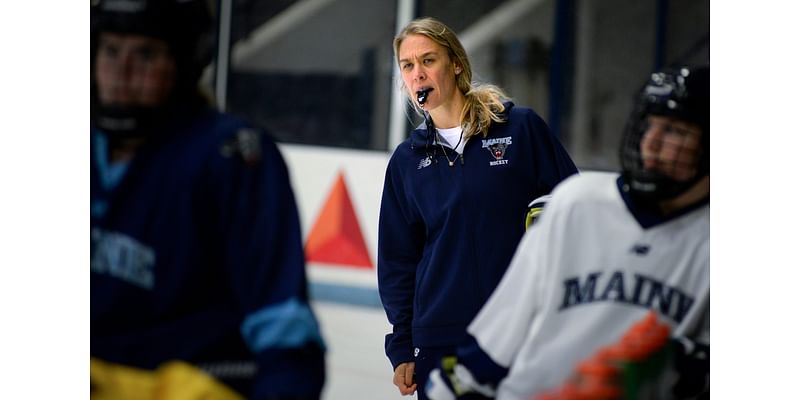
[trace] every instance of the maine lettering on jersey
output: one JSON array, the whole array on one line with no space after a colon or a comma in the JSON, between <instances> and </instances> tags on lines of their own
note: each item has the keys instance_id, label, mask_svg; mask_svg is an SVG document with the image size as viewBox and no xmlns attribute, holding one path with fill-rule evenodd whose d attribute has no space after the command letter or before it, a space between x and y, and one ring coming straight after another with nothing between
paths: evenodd
<instances>
[{"instance_id":1,"label":"maine lettering on jersey","mask_svg":"<svg viewBox=\"0 0 800 400\"><path fill-rule=\"evenodd\" d=\"M512 137L508 136L510 137L495 138L489 139L482 139L482 148L486 148L492 145L494 145L500 143L508 145L512 144Z\"/></svg>"},{"instance_id":2,"label":"maine lettering on jersey","mask_svg":"<svg viewBox=\"0 0 800 400\"><path fill-rule=\"evenodd\" d=\"M92 273L105 274L120 279L145 289L152 289L154 284L155 253L153 249L126 235L116 232L110 232L95 228L91 232L91 253L90 264Z\"/></svg>"},{"instance_id":3,"label":"maine lettering on jersey","mask_svg":"<svg viewBox=\"0 0 800 400\"><path fill-rule=\"evenodd\" d=\"M575 306L604 301L611 301L629 304L656 310L678 323L682 321L695 301L695 299L678 289L655 279L636 273L627 275L621 271L613 272L596 272L588 274L582 281L580 277L569 278L564 281L564 296L559 311L567 309Z\"/></svg>"}]
</instances>

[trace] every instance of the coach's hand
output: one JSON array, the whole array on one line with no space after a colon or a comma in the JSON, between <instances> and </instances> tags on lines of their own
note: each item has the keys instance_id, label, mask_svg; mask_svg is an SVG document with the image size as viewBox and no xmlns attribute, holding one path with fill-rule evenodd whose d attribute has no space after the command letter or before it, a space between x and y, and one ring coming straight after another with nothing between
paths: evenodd
<instances>
[{"instance_id":1,"label":"coach's hand","mask_svg":"<svg viewBox=\"0 0 800 400\"><path fill-rule=\"evenodd\" d=\"M406 362L398 365L394 372L393 383L398 387L401 394L404 395L411 395L417 390L417 386L413 379L415 367L415 362Z\"/></svg>"}]
</instances>

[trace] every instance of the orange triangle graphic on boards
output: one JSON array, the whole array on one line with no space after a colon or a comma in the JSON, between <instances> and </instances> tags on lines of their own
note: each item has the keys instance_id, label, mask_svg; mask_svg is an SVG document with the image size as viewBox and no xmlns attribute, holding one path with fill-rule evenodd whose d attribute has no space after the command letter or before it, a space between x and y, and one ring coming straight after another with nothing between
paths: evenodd
<instances>
[{"instance_id":1,"label":"orange triangle graphic on boards","mask_svg":"<svg viewBox=\"0 0 800 400\"><path fill-rule=\"evenodd\" d=\"M306 260L323 263L340 264L360 268L369 268L373 267L345 182L343 173L339 172L335 183L318 218L313 226L306 242L305 249Z\"/></svg>"}]
</instances>

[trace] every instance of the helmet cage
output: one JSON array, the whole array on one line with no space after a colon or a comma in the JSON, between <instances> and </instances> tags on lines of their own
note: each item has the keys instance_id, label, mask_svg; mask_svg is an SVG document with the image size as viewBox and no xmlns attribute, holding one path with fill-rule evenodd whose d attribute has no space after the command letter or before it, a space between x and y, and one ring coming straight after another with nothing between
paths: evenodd
<instances>
[{"instance_id":1,"label":"helmet cage","mask_svg":"<svg viewBox=\"0 0 800 400\"><path fill-rule=\"evenodd\" d=\"M625 189L637 200L645 205L654 205L658 202L676 197L687 190L709 173L708 106L708 68L694 70L687 67L677 69L669 69L659 72L653 73L648 81L636 95L634 109L627 120L620 149L620 156ZM641 141L649 126L647 117L652 115L669 117L696 124L701 128L701 136L699 146L695 153L695 173L691 178L679 181L658 171L645 169L641 152Z\"/></svg>"},{"instance_id":2,"label":"helmet cage","mask_svg":"<svg viewBox=\"0 0 800 400\"><path fill-rule=\"evenodd\" d=\"M103 105L98 99L96 84L94 78L94 60L92 63L91 98L91 109L92 123L108 133L125 136L140 136L152 131L155 125L165 117L175 114L173 109L180 104L199 104L198 84L203 69L211 61L213 44L212 27L212 17L206 0L94 0L91 9L91 54L93 60L96 54L100 33L109 32L124 34L138 34L163 40L167 43L176 64L176 71L174 87L171 94L164 104L154 107L129 106L125 107Z\"/></svg>"}]
</instances>

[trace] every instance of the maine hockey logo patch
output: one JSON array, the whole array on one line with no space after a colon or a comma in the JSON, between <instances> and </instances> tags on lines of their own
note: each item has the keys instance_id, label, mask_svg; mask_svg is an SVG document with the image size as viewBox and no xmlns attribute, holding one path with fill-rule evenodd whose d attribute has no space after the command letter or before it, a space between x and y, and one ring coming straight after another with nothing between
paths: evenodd
<instances>
[{"instance_id":1,"label":"maine hockey logo patch","mask_svg":"<svg viewBox=\"0 0 800 400\"><path fill-rule=\"evenodd\" d=\"M431 165L431 157L426 157L421 160L420 161L417 167L418 171L419 170L428 166Z\"/></svg>"},{"instance_id":2,"label":"maine hockey logo patch","mask_svg":"<svg viewBox=\"0 0 800 400\"><path fill-rule=\"evenodd\" d=\"M504 159L507 148L512 144L512 137L505 137L501 138L486 139L482 140L482 147L487 149L490 153L494 159L494 161L490 161L489 164L491 166L502 165L508 164L508 160Z\"/></svg>"}]
</instances>

